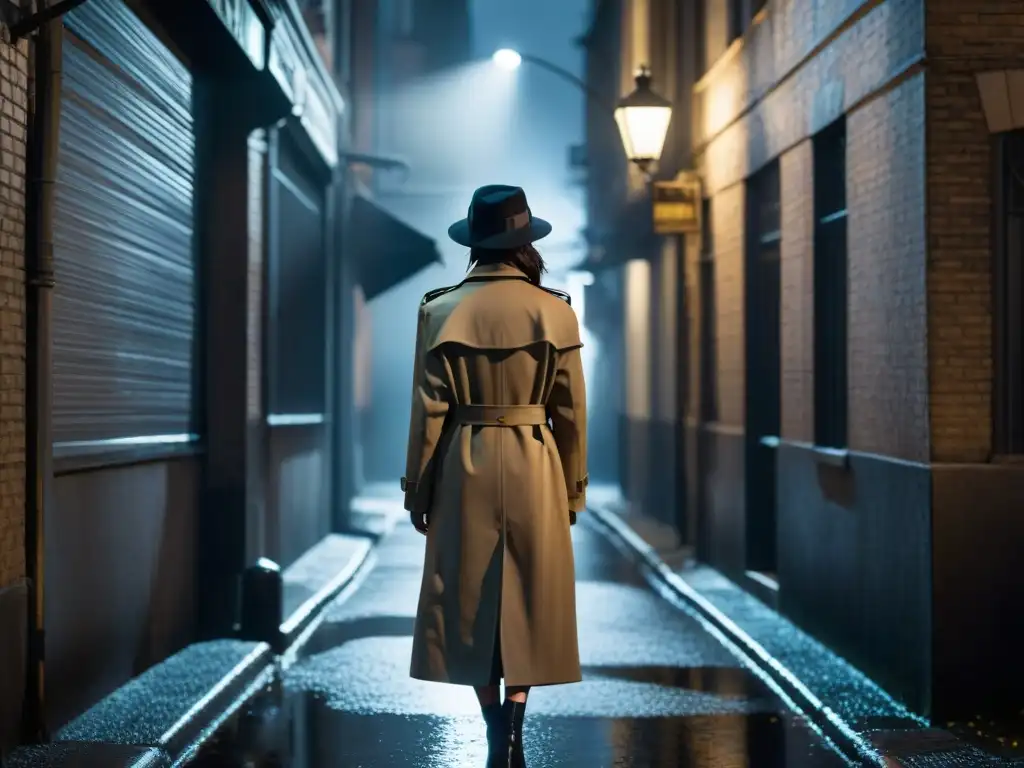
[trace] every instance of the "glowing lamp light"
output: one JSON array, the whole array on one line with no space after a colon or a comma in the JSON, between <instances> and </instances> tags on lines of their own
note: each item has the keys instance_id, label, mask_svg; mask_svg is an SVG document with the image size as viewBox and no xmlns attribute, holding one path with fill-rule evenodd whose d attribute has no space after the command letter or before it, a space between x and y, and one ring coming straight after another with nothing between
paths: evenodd
<instances>
[{"instance_id":1,"label":"glowing lamp light","mask_svg":"<svg viewBox=\"0 0 1024 768\"><path fill-rule=\"evenodd\" d=\"M511 71L516 69L522 64L522 58L520 54L514 50L505 48L496 51L492 57L493 62L499 67L507 71Z\"/></svg>"},{"instance_id":2,"label":"glowing lamp light","mask_svg":"<svg viewBox=\"0 0 1024 768\"><path fill-rule=\"evenodd\" d=\"M664 147L672 114L672 104L652 90L650 69L643 65L635 77L636 89L617 103L615 117L627 157L645 173L659 160Z\"/></svg>"}]
</instances>

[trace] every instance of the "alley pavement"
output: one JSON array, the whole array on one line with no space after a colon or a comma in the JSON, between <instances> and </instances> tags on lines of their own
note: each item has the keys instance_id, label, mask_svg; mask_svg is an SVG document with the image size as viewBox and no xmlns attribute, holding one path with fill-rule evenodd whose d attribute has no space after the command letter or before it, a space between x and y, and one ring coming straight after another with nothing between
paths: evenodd
<instances>
[{"instance_id":1,"label":"alley pavement","mask_svg":"<svg viewBox=\"0 0 1024 768\"><path fill-rule=\"evenodd\" d=\"M848 764L813 731L804 718L792 712L697 621L652 592L632 566L582 518L574 530L581 657L585 673L583 683L533 690L524 735L529 766L579 768L667 766L673 768L826 768ZM306 647L303 658L286 670L284 685L290 732L286 754L278 754L272 764L303 768L369 768L373 766L468 767L485 765L485 742L478 706L470 689L411 680L408 675L412 631L425 540L407 525L401 525L377 547L377 562L356 592L329 607L324 621Z\"/></svg>"}]
</instances>

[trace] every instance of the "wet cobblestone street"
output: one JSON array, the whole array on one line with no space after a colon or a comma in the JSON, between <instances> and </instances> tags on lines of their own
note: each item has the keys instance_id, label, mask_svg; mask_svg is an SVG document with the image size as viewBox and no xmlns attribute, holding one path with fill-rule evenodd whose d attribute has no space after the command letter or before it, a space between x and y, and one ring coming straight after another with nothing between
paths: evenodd
<instances>
[{"instance_id":1,"label":"wet cobblestone street","mask_svg":"<svg viewBox=\"0 0 1024 768\"><path fill-rule=\"evenodd\" d=\"M848 764L694 619L656 595L622 556L587 524L574 528L581 655L585 681L575 685L536 689L531 693L524 738L531 768L566 767L658 766L706 768L827 768ZM377 548L377 563L355 593L331 606L299 660L286 671L278 689L256 700L233 731L199 759L199 765L287 766L291 768L369 768L373 766L468 767L485 765L485 741L478 707L471 689L414 681L408 675L411 637L423 555L423 538L402 525Z\"/></svg>"}]
</instances>

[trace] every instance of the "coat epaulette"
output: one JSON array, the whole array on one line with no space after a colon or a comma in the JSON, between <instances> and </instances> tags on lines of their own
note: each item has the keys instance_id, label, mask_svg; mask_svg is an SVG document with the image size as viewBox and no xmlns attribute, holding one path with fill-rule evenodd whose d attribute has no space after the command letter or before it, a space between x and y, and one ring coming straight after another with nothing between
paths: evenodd
<instances>
[{"instance_id":1,"label":"coat epaulette","mask_svg":"<svg viewBox=\"0 0 1024 768\"><path fill-rule=\"evenodd\" d=\"M540 286L544 291L561 299L571 306L571 296L566 292L559 290L551 288Z\"/></svg>"},{"instance_id":2,"label":"coat epaulette","mask_svg":"<svg viewBox=\"0 0 1024 768\"><path fill-rule=\"evenodd\" d=\"M435 289L428 292L423 296L420 307L426 304L442 295L455 289L458 285L453 285Z\"/></svg>"}]
</instances>

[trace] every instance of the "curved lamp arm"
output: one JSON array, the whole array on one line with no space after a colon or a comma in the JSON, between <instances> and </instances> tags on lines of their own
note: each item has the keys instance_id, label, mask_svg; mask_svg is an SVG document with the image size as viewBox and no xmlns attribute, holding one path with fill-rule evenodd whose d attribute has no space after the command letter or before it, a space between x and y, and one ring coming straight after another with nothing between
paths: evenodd
<instances>
[{"instance_id":1,"label":"curved lamp arm","mask_svg":"<svg viewBox=\"0 0 1024 768\"><path fill-rule=\"evenodd\" d=\"M610 115L614 116L614 110L608 106L604 97L589 86L579 77L565 69L545 59L530 54L520 53L521 61L530 63L548 71L573 85L585 95L588 100L599 106Z\"/></svg>"}]
</instances>

